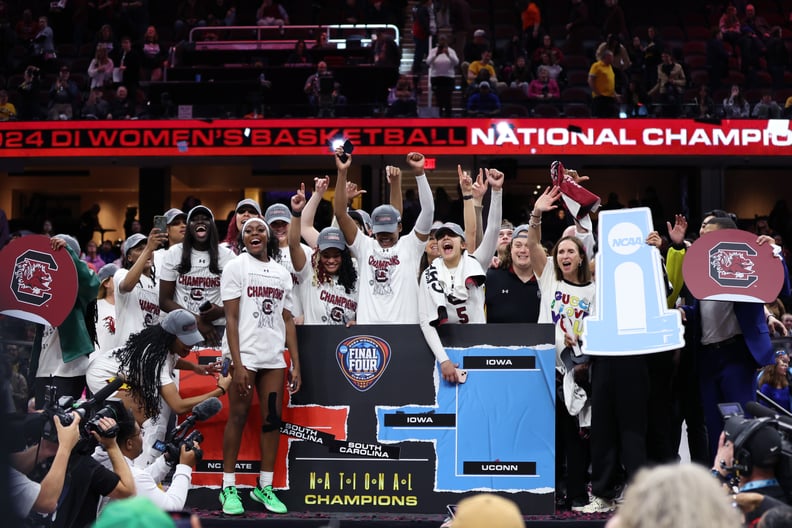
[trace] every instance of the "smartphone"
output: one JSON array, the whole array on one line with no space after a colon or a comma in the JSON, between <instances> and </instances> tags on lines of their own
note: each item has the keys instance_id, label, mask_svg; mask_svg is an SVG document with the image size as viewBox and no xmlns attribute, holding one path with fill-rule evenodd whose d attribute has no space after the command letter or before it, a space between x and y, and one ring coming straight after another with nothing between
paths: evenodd
<instances>
[{"instance_id":1,"label":"smartphone","mask_svg":"<svg viewBox=\"0 0 792 528\"><path fill-rule=\"evenodd\" d=\"M354 149L354 145L348 138L342 146L343 154L340 155L339 158L342 162L346 162L348 158L348 155L353 153Z\"/></svg>"},{"instance_id":2,"label":"smartphone","mask_svg":"<svg viewBox=\"0 0 792 528\"><path fill-rule=\"evenodd\" d=\"M191 528L191 519L192 513L188 511L170 511L168 513L173 521L176 528Z\"/></svg>"},{"instance_id":3,"label":"smartphone","mask_svg":"<svg viewBox=\"0 0 792 528\"><path fill-rule=\"evenodd\" d=\"M224 377L228 375L230 366L230 359L231 358L227 357L223 359L223 360L221 368L221 375Z\"/></svg>"},{"instance_id":4,"label":"smartphone","mask_svg":"<svg viewBox=\"0 0 792 528\"><path fill-rule=\"evenodd\" d=\"M465 383L467 379L468 371L466 370L456 368L458 379L460 384Z\"/></svg>"},{"instance_id":5,"label":"smartphone","mask_svg":"<svg viewBox=\"0 0 792 528\"><path fill-rule=\"evenodd\" d=\"M165 216L161 215L155 215L153 221L153 228L159 229L160 233L167 233L167 220Z\"/></svg>"}]
</instances>

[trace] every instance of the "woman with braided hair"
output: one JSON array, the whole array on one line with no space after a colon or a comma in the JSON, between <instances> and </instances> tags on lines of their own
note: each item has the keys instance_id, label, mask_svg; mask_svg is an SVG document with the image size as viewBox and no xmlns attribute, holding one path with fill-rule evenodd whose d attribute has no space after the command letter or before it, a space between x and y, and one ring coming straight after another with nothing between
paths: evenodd
<instances>
[{"instance_id":1,"label":"woman with braided hair","mask_svg":"<svg viewBox=\"0 0 792 528\"><path fill-rule=\"evenodd\" d=\"M104 386L110 378L121 376L127 383L114 395L124 402L125 407L131 408L138 422L158 416L160 411L160 396L175 413L180 414L188 412L197 404L211 397L220 397L226 393L231 383L231 376L225 376L218 379L216 388L204 394L186 398L180 396L172 371L176 369L195 370L195 366L184 359L192 347L203 340L193 315L181 308L167 314L159 324L147 328L129 338L124 346L103 352L92 360L86 375L88 387L95 393ZM205 368L204 373L208 376L212 371Z\"/></svg>"}]
</instances>

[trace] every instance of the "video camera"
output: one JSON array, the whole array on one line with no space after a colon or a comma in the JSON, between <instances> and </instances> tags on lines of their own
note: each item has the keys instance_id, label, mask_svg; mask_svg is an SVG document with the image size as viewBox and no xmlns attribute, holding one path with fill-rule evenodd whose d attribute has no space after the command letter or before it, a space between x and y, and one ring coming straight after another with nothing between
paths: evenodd
<instances>
[{"instance_id":1,"label":"video camera","mask_svg":"<svg viewBox=\"0 0 792 528\"><path fill-rule=\"evenodd\" d=\"M196 429L191 431L197 421L204 421L219 413L222 408L222 404L218 398L212 397L194 406L190 416L168 433L165 441L157 440L152 447L165 454L166 460L172 466L179 462L181 446L185 445L187 450L194 450L197 462L202 459L203 452L200 448L193 445L194 442L202 442L204 438L200 431Z\"/></svg>"},{"instance_id":2,"label":"video camera","mask_svg":"<svg viewBox=\"0 0 792 528\"><path fill-rule=\"evenodd\" d=\"M118 424L107 430L102 430L98 424L102 417L114 418L118 422L126 411L122 402L116 399L107 399L123 385L124 379L115 378L88 400L75 402L72 396L62 396L57 399L56 388L53 384L45 387L45 401L42 414L46 417L41 437L57 443L57 431L52 421L52 417L58 417L62 426L69 426L74 420L73 412L81 416L80 432L81 436L81 441L77 448L78 451L90 448L94 439L90 432L94 431L106 438L114 438L118 432Z\"/></svg>"},{"instance_id":3,"label":"video camera","mask_svg":"<svg viewBox=\"0 0 792 528\"><path fill-rule=\"evenodd\" d=\"M746 418L739 404L720 404L725 423L724 428L734 447L734 462L732 467L726 469L747 474L756 466L770 467L769 461L773 461L772 465L777 479L788 500L792 497L792 418L777 412L756 402L747 402L744 409L755 418ZM771 444L766 441L754 441L767 426L776 431L781 440L781 454L772 451Z\"/></svg>"}]
</instances>

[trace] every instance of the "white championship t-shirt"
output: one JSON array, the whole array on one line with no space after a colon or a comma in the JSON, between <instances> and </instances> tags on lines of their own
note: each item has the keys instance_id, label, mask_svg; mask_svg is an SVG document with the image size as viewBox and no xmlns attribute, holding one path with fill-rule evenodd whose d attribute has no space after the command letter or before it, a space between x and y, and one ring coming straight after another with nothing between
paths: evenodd
<instances>
[{"instance_id":1,"label":"white championship t-shirt","mask_svg":"<svg viewBox=\"0 0 792 528\"><path fill-rule=\"evenodd\" d=\"M99 299L97 302L97 319L95 328L96 332L97 343L95 347L95 352L112 348L115 346L116 332L117 329L115 317L115 306L111 304L105 299Z\"/></svg>"},{"instance_id":2,"label":"white championship t-shirt","mask_svg":"<svg viewBox=\"0 0 792 528\"><path fill-rule=\"evenodd\" d=\"M191 250L191 268L189 272L182 275L177 270L181 261L183 244L179 243L169 248L164 260L160 279L175 282L174 301L185 309L195 314L200 312L199 308L204 302L209 301L215 305L222 306L222 300L220 292L220 277L225 267L235 256L230 250L224 247L218 247L218 264L221 274L212 273L209 269L209 251ZM220 318L212 322L217 326L225 326L225 318Z\"/></svg>"},{"instance_id":3,"label":"white championship t-shirt","mask_svg":"<svg viewBox=\"0 0 792 528\"><path fill-rule=\"evenodd\" d=\"M160 320L159 293L159 284L152 278L143 274L135 285L130 291L125 293L121 290L120 286L129 272L127 269L119 269L113 277L115 292L115 301L116 331L114 343L115 347L124 345L131 334L140 332L147 327L158 324Z\"/></svg>"},{"instance_id":4,"label":"white championship t-shirt","mask_svg":"<svg viewBox=\"0 0 792 528\"><path fill-rule=\"evenodd\" d=\"M314 284L314 270L310 257L302 269L297 274L299 283L296 287L296 291L303 309L304 324L337 324L341 325L356 320L356 314L358 302L358 283L349 294L342 285L338 283L337 276L332 277L332 282L318 284Z\"/></svg>"},{"instance_id":5,"label":"white championship t-shirt","mask_svg":"<svg viewBox=\"0 0 792 528\"><path fill-rule=\"evenodd\" d=\"M283 266L290 274L292 278L294 287L299 285L301 281L299 275L295 269L292 261L290 251L288 247L282 247L276 258L276 262ZM293 296L293 305L291 310L293 317L298 317L303 315L302 299L295 293ZM308 245L300 243L300 246L305 255L306 259L310 262L313 251Z\"/></svg>"},{"instance_id":6,"label":"white championship t-shirt","mask_svg":"<svg viewBox=\"0 0 792 528\"><path fill-rule=\"evenodd\" d=\"M418 274L421 256L424 250L425 242L420 241L413 231L400 238L392 248L382 248L376 240L358 233L354 242L350 247L357 260L359 271L359 300L357 314L357 324L415 324L419 323L418 304Z\"/></svg>"},{"instance_id":7,"label":"white championship t-shirt","mask_svg":"<svg viewBox=\"0 0 792 528\"><path fill-rule=\"evenodd\" d=\"M239 325L238 329L240 354L244 366L251 370L282 368L286 366L284 355L286 331L282 313L284 309L291 311L293 282L290 273L282 266L271 259L267 262L261 261L243 252L224 267L222 278L222 300L239 299ZM227 328L222 341L223 356L231 357L227 337L232 328Z\"/></svg>"}]
</instances>

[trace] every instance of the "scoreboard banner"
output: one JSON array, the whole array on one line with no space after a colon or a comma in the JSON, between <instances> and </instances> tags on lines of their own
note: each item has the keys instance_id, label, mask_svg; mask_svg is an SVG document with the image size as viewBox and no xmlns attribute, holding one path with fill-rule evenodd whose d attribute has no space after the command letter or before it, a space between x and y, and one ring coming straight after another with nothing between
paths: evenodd
<instances>
[{"instance_id":1,"label":"scoreboard banner","mask_svg":"<svg viewBox=\"0 0 792 528\"><path fill-rule=\"evenodd\" d=\"M450 358L468 372L467 382L459 385L448 384L438 376L434 359L417 324L384 326L298 326L303 387L296 395L284 397L280 442L274 485L290 511L422 513L436 513L474 491L508 492L526 514L546 514L554 512L554 398L555 394L553 330L551 325L451 325L440 332ZM219 415L197 426L204 436L204 458L194 474L193 483L199 486L220 486L222 478L222 437L228 411L225 407ZM250 412L237 465L237 483L254 486L259 472L260 411L256 405ZM206 381L188 371L181 379L181 391L186 395L204 393ZM202 351L202 362L213 361L217 351Z\"/></svg>"},{"instance_id":2,"label":"scoreboard banner","mask_svg":"<svg viewBox=\"0 0 792 528\"><path fill-rule=\"evenodd\" d=\"M518 119L504 118L482 119L321 119L68 121L46 122L9 122L0 124L0 158L117 157L181 157L286 155L325 156L330 153L332 141L349 138L356 146L356 155L402 155L406 149L418 150L428 155L527 155L550 156L601 155L720 156L790 156L792 141L788 120L724 120L715 124L686 119Z\"/></svg>"}]
</instances>

